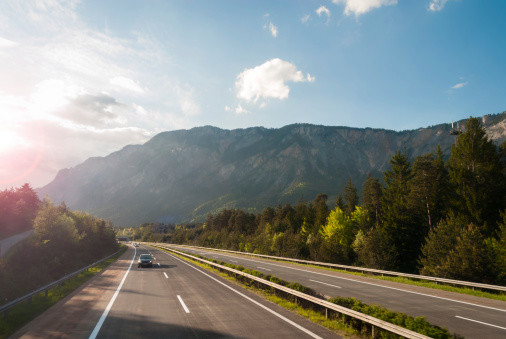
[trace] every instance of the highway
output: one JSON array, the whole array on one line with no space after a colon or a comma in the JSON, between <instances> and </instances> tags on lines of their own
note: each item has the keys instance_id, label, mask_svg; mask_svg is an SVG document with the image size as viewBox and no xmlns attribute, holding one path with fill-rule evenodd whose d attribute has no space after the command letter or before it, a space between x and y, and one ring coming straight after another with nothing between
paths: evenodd
<instances>
[{"instance_id":1,"label":"highway","mask_svg":"<svg viewBox=\"0 0 506 339\"><path fill-rule=\"evenodd\" d=\"M198 338L202 337L241 338L337 338L336 334L211 273L165 252L149 247L141 246L137 248L130 247L122 257L108 268L15 333L13 338L159 338ZM153 268L137 268L136 261L141 253L151 253L155 259Z\"/></svg>"},{"instance_id":2,"label":"highway","mask_svg":"<svg viewBox=\"0 0 506 339\"><path fill-rule=\"evenodd\" d=\"M506 302L456 293L364 277L317 268L312 268L305 266L231 253L222 253L210 250L192 249L185 247L173 247L176 249L239 265L281 278L287 281L300 283L328 296L354 297L366 303L380 305L392 310L406 313L416 317L424 315L429 322L447 328L450 332L460 334L467 338L506 338Z\"/></svg>"}]
</instances>

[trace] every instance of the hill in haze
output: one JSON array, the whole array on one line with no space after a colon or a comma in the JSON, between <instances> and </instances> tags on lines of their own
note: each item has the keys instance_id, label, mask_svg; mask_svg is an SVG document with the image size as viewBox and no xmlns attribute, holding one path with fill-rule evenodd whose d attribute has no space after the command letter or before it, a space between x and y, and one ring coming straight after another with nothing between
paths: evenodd
<instances>
[{"instance_id":1,"label":"hill in haze","mask_svg":"<svg viewBox=\"0 0 506 339\"><path fill-rule=\"evenodd\" d=\"M455 139L450 133L451 125L445 124L399 132L384 129L337 127L302 124L294 124L277 129L258 127L230 130L207 126L161 133L142 145L130 145L105 157L94 157L72 168L60 170L52 182L37 190L41 197L47 194L55 202L65 201L70 208L87 211L101 217L110 219L118 225L129 226L151 221L175 222L205 219L206 215L225 208L239 208L257 212L267 206L296 202L301 199L311 200L320 192L327 193L332 203L349 178L360 188L368 173L378 176L389 167L389 159L398 149L405 149L409 158L435 151L438 144L447 155ZM484 116L484 124L490 137L498 144L506 140L506 113Z\"/></svg>"}]
</instances>

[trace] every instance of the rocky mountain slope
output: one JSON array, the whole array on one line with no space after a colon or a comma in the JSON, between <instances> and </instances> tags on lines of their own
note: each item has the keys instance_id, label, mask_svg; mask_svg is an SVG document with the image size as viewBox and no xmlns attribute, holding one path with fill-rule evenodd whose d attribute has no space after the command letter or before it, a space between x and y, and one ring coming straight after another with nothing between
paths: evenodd
<instances>
[{"instance_id":1,"label":"rocky mountain slope","mask_svg":"<svg viewBox=\"0 0 506 339\"><path fill-rule=\"evenodd\" d=\"M447 155L455 138L450 134L451 124L445 124L414 130L399 132L381 129L320 126L305 124L295 124L276 129L268 129L260 127L231 130L225 130L210 126L160 133L142 145L130 145L105 157L91 158L73 168L60 170L53 182L37 190L41 196L47 195L56 202L65 201L69 207L90 212L101 217L110 219L118 225L130 226L150 221L179 222L204 219L206 215L224 208L236 207L256 211L276 204L295 203L300 199L311 200L320 192L327 193L331 202L343 188L349 177L360 188L368 172L378 176L389 167L389 158L401 147L412 157L434 151L439 144ZM506 140L506 113L484 116L484 123L490 136L498 144Z\"/></svg>"}]
</instances>

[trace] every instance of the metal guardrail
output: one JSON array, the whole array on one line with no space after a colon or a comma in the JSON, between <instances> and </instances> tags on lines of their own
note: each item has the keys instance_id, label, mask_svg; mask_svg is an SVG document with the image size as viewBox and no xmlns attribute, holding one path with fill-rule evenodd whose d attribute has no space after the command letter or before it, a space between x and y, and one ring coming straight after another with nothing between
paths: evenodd
<instances>
[{"instance_id":1,"label":"metal guardrail","mask_svg":"<svg viewBox=\"0 0 506 339\"><path fill-rule=\"evenodd\" d=\"M372 337L375 338L375 327L406 338L419 339L429 339L430 337L424 335L407 329L373 317L324 300L289 288L266 280L238 270L234 269L199 258L183 252L178 251L165 245L151 243L150 245L167 250L171 251L178 254L201 262L212 266L224 271L227 271L235 275L239 275L248 279L293 296L300 299L320 306L324 308L326 316L328 317L328 311L330 310L361 321L371 326Z\"/></svg>"},{"instance_id":2,"label":"metal guardrail","mask_svg":"<svg viewBox=\"0 0 506 339\"><path fill-rule=\"evenodd\" d=\"M169 244L172 246L177 246L210 250L246 255L270 259L300 263L326 267L342 269L351 271L364 273L365 272L374 274L409 278L419 280L431 281L437 283L448 284L456 286L461 286L470 287L474 290L476 288L493 291L506 292L506 286L494 285L479 283L443 278L419 275L382 270L360 267L329 263L282 257L258 254L236 251L187 245Z\"/></svg>"},{"instance_id":3,"label":"metal guardrail","mask_svg":"<svg viewBox=\"0 0 506 339\"><path fill-rule=\"evenodd\" d=\"M4 312L4 318L7 318L10 308L28 299L31 302L32 297L44 291L46 296L47 296L49 289L64 282L98 264L110 258L115 255L121 251L121 249L116 252L79 270L74 272L67 275L32 292L1 306L0 307L0 313Z\"/></svg>"}]
</instances>

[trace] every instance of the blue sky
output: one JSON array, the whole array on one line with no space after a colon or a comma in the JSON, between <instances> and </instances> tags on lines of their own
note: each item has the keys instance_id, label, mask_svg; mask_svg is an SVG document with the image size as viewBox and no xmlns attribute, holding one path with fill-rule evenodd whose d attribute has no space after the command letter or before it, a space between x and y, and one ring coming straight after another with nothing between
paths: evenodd
<instances>
[{"instance_id":1,"label":"blue sky","mask_svg":"<svg viewBox=\"0 0 506 339\"><path fill-rule=\"evenodd\" d=\"M411 129L505 110L506 1L456 0L212 1L88 1L68 0L16 1L7 0L0 4L0 160L9 165L0 170L0 187L7 187L27 181L38 187L50 181L59 169L76 165L91 156L103 156L128 144L142 143L160 131L209 125L230 129L254 126L277 127L300 122L329 125L383 128L398 130Z\"/></svg>"}]
</instances>

